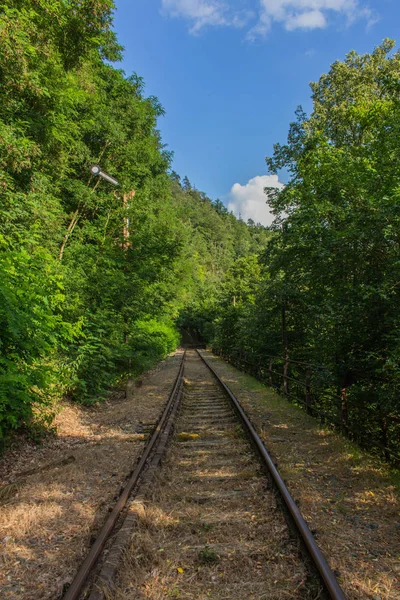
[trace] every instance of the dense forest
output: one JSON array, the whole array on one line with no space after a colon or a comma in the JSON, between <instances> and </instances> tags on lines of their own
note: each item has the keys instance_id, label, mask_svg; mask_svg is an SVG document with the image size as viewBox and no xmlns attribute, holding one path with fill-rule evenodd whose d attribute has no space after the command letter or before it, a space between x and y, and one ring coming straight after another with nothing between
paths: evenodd
<instances>
[{"instance_id":1,"label":"dense forest","mask_svg":"<svg viewBox=\"0 0 400 600\"><path fill-rule=\"evenodd\" d=\"M333 421L338 418L343 430L362 442L372 437L388 451L396 449L400 412L398 400L399 379L400 193L400 54L393 53L394 43L386 41L370 55L359 56L353 51L312 86L314 109L309 117L299 108L285 145L277 145L267 163L271 174L285 169L290 178L283 190L265 190L276 219L271 229L235 218L219 200L213 201L170 169L172 156L163 144L156 123L164 111L157 98L145 96L143 79L114 67L122 52L112 28L113 0L7 0L0 13L0 191L0 439L21 426L32 433L51 423L56 401L63 396L89 404L105 396L127 374L139 375L180 345L180 331L193 331L218 351L270 381L287 394L312 401L312 410ZM119 181L118 187L91 175L90 166L97 163ZM305 377L305 388L295 383Z\"/></svg>"},{"instance_id":2,"label":"dense forest","mask_svg":"<svg viewBox=\"0 0 400 600\"><path fill-rule=\"evenodd\" d=\"M362 55L350 51L344 62L334 62L329 72L312 85L313 112L309 117L299 108L289 131L287 144L275 146L273 156L266 159L270 171L275 174L285 167L290 179L282 191L265 190L276 217L271 239L258 261L262 273L240 272L231 291L238 299L233 307L228 293L220 306L213 343L236 362L265 377L287 394L302 399L312 414L318 414L364 445L382 448L387 458L399 456L400 422L399 388L400 378L400 247L400 53L393 52L394 42L386 39L372 54Z\"/></svg>"},{"instance_id":3,"label":"dense forest","mask_svg":"<svg viewBox=\"0 0 400 600\"><path fill-rule=\"evenodd\" d=\"M0 107L0 334L0 434L21 426L34 429L51 421L54 401L63 395L82 402L95 402L127 373L138 374L165 356L179 345L179 318L183 325L185 310L192 315L198 305L209 312L224 274L238 259L257 252L265 237L263 227L250 228L228 213L221 202L214 202L170 171L171 155L164 147L157 129L157 119L164 111L156 98L145 98L143 81L136 75L128 76L111 65L122 56L112 28L113 3L109 0L25 1L8 1L1 11L0 65L2 84L2 101ZM118 187L90 175L90 165L98 163L118 180Z\"/></svg>"}]
</instances>

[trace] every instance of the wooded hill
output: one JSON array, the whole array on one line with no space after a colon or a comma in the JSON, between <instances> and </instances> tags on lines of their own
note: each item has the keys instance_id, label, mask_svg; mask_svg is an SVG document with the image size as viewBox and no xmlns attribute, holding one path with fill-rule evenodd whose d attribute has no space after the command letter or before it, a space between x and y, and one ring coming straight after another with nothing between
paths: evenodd
<instances>
[{"instance_id":1,"label":"wooded hill","mask_svg":"<svg viewBox=\"0 0 400 600\"><path fill-rule=\"evenodd\" d=\"M219 201L213 201L170 170L171 155L161 141L156 121L164 113L158 99L145 97L143 80L113 67L122 51L112 30L112 0L16 0L3 3L0 16L0 409L0 436L23 425L33 431L51 421L54 401L64 395L81 402L95 402L128 373L138 375L179 345L179 327L199 331L204 339L233 358L246 351L247 361L264 368L277 356L275 370L286 368L286 376L301 376L292 359L312 364L313 406L330 415L338 415L345 430L362 433L392 447L399 416L399 166L399 88L400 58L390 40L365 57L352 52L312 86L314 109L309 118L299 109L285 146L277 145L268 165L272 173L286 167L291 180L281 192L270 190L268 199L277 216L272 230L236 219ZM119 181L119 188L90 175L91 164L99 164Z\"/></svg>"}]
</instances>

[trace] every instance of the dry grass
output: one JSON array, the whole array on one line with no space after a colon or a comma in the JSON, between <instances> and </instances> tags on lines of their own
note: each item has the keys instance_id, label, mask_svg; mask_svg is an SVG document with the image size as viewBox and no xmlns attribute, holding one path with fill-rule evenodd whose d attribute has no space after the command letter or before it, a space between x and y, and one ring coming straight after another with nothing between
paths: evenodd
<instances>
[{"instance_id":1,"label":"dry grass","mask_svg":"<svg viewBox=\"0 0 400 600\"><path fill-rule=\"evenodd\" d=\"M297 500L304 515L333 568L337 572L349 599L400 600L400 546L399 499L394 477L386 466L378 462L352 444L331 431L320 427L316 421L261 384L218 359L209 357L218 372L240 400L271 452L293 496Z\"/></svg>"},{"instance_id":2,"label":"dry grass","mask_svg":"<svg viewBox=\"0 0 400 600\"><path fill-rule=\"evenodd\" d=\"M277 511L273 493L265 489L265 479L258 474L258 464L252 454L246 441L233 435L236 425L233 419L230 424L208 421L207 432L199 438L186 437L190 430L188 423L193 423L188 394L185 398L182 412L177 425L178 430L151 498L140 514L139 523L118 582L118 590L113 600L157 600L175 598L185 600L222 599L266 599L273 600L315 598L307 592L306 571L298 555L297 544L291 538L282 515ZM185 374L192 384L206 377L203 364L193 363L190 354ZM185 443L180 439L185 432ZM199 420L204 420L200 413Z\"/></svg>"},{"instance_id":3,"label":"dry grass","mask_svg":"<svg viewBox=\"0 0 400 600\"><path fill-rule=\"evenodd\" d=\"M177 441L182 441L182 442L190 440L198 439L200 437L198 433L194 433L180 432L176 437Z\"/></svg>"},{"instance_id":4,"label":"dry grass","mask_svg":"<svg viewBox=\"0 0 400 600\"><path fill-rule=\"evenodd\" d=\"M1 462L0 469L4 484L9 484L9 493L3 496L0 518L0 598L16 600L39 600L59 597L65 584L70 582L95 533L98 529L143 447L146 436L144 432L156 421L165 402L178 369L178 358L170 358L143 380L143 385L139 388L129 385L127 398L118 397L89 410L65 403L56 419L57 435L38 447L26 442L21 448L12 450ZM28 475L25 473L71 456L75 459Z\"/></svg>"}]
</instances>

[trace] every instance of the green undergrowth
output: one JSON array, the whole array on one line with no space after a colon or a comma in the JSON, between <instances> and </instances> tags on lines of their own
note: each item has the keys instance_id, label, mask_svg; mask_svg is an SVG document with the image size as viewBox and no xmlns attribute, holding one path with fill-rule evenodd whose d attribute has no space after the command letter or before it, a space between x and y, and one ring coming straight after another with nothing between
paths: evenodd
<instances>
[{"instance_id":1,"label":"green undergrowth","mask_svg":"<svg viewBox=\"0 0 400 600\"><path fill-rule=\"evenodd\" d=\"M135 73L125 73L117 66L123 55L113 29L113 0L99 0L94 11L91 1L55 0L50 3L33 1L17 2L10 0L3 3L0 18L0 70L2 78L0 110L0 425L0 444L11 432L28 431L33 438L40 437L36 407L52 408L62 396L89 406L102 400L128 376L138 377L177 348L182 328L188 338L197 333L193 318L200 305L208 311L203 323L209 322L224 273L239 258L251 253L253 264L261 241L267 237L265 228L236 219L219 200L213 201L171 170L172 156L160 137L158 120L165 113L157 98L146 95L144 80ZM92 164L98 164L118 181L118 187L89 174Z\"/></svg>"}]
</instances>

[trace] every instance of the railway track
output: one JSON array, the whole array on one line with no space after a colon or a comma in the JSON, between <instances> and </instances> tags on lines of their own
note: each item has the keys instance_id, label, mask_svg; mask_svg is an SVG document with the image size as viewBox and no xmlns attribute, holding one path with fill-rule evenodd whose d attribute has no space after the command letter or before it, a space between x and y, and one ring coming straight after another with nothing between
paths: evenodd
<instances>
[{"instance_id":1,"label":"railway track","mask_svg":"<svg viewBox=\"0 0 400 600\"><path fill-rule=\"evenodd\" d=\"M125 489L63 600L75 600L83 596L92 600L142 598L239 598L270 599L286 597L308 599L325 598L344 600L345 596L287 489L266 449L237 400L207 362L206 354L191 350L183 356L181 367L163 415ZM106 556L98 560L107 540L111 535ZM157 469L168 445L168 455L162 469ZM128 559L120 570L122 558L127 553ZM91 573L99 561L96 574ZM92 585L85 589L88 578ZM168 443L174 429L172 441Z\"/></svg>"}]
</instances>

